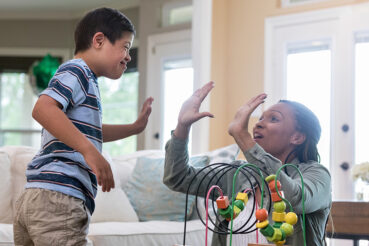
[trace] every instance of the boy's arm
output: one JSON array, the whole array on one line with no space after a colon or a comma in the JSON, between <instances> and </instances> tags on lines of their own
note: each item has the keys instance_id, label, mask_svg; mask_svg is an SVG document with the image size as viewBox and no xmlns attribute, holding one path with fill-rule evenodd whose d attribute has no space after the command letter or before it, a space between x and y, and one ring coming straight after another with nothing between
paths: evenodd
<instances>
[{"instance_id":1,"label":"boy's arm","mask_svg":"<svg viewBox=\"0 0 369 246\"><path fill-rule=\"evenodd\" d=\"M148 122L148 119L151 113L152 109L151 105L154 99L150 97L146 99L144 103L137 119L133 124L117 125L115 125L103 124L102 130L103 136L103 142L108 142L117 140L125 138L134 135L138 134L143 131L146 127Z\"/></svg>"},{"instance_id":2,"label":"boy's arm","mask_svg":"<svg viewBox=\"0 0 369 246\"><path fill-rule=\"evenodd\" d=\"M114 188L114 181L111 169L108 163L94 146L72 123L61 109L63 107L56 100L46 95L41 95L35 105L32 114L33 118L55 137L73 149L81 153L92 170L96 175L99 185L101 185L103 191L110 191L111 188Z\"/></svg>"}]
</instances>

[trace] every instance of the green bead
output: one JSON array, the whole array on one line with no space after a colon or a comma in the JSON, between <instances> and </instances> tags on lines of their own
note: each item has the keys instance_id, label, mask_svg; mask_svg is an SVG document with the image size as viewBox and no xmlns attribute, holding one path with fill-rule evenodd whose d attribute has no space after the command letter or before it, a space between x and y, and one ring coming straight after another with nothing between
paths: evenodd
<instances>
[{"instance_id":1,"label":"green bead","mask_svg":"<svg viewBox=\"0 0 369 246\"><path fill-rule=\"evenodd\" d=\"M286 236L289 236L293 234L294 230L293 226L292 225L287 223L283 223L280 228L282 230L285 232Z\"/></svg>"},{"instance_id":2,"label":"green bead","mask_svg":"<svg viewBox=\"0 0 369 246\"><path fill-rule=\"evenodd\" d=\"M230 206L229 206L225 209L219 209L219 213L222 217L227 218L231 218L231 214L232 210Z\"/></svg>"},{"instance_id":3,"label":"green bead","mask_svg":"<svg viewBox=\"0 0 369 246\"><path fill-rule=\"evenodd\" d=\"M282 222L275 222L273 225L274 228L280 228L282 224Z\"/></svg>"},{"instance_id":4,"label":"green bead","mask_svg":"<svg viewBox=\"0 0 369 246\"><path fill-rule=\"evenodd\" d=\"M278 201L280 202L275 202L273 205L274 211L280 213L284 212L286 208L286 205L284 201Z\"/></svg>"},{"instance_id":5,"label":"green bead","mask_svg":"<svg viewBox=\"0 0 369 246\"><path fill-rule=\"evenodd\" d=\"M260 230L261 233L266 237L272 237L274 233L274 228L268 224L267 226L261 229Z\"/></svg>"},{"instance_id":6,"label":"green bead","mask_svg":"<svg viewBox=\"0 0 369 246\"><path fill-rule=\"evenodd\" d=\"M240 200L235 200L234 203L234 205L238 207L241 211L244 209L244 202Z\"/></svg>"}]
</instances>

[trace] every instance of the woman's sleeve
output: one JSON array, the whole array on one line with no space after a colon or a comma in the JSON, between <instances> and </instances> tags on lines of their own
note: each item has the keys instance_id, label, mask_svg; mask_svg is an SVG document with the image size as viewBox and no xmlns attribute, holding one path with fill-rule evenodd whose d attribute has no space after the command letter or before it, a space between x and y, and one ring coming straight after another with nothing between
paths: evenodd
<instances>
[{"instance_id":1,"label":"woman's sleeve","mask_svg":"<svg viewBox=\"0 0 369 246\"><path fill-rule=\"evenodd\" d=\"M330 206L331 198L331 178L328 170L322 165L318 163L305 163L296 165L302 173L304 183L305 213L311 213ZM293 175L289 176L282 169L278 177L281 183L284 196L291 204L296 213L301 214L302 212L302 185L300 176L297 172L293 172ZM250 150L243 152L248 162L256 165L268 174L266 175L276 174L278 170L282 165L281 161L267 153L256 143Z\"/></svg>"}]
</instances>

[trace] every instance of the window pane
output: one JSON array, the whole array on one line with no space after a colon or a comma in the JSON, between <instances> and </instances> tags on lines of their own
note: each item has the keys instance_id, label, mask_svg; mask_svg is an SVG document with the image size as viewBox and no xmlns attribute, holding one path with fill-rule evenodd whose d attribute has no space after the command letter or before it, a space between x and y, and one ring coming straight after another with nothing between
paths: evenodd
<instances>
[{"instance_id":1,"label":"window pane","mask_svg":"<svg viewBox=\"0 0 369 246\"><path fill-rule=\"evenodd\" d=\"M172 130L176 128L178 116L182 103L192 94L193 90L193 70L191 60L187 59L183 60L168 61L164 66L164 80L163 84L164 90L164 105L163 132L163 136L162 149L164 149L166 143L170 138L171 129ZM189 149L189 153L191 153L191 138L190 136Z\"/></svg>"},{"instance_id":2,"label":"window pane","mask_svg":"<svg viewBox=\"0 0 369 246\"><path fill-rule=\"evenodd\" d=\"M355 163L357 164L369 161L369 154L367 145L366 141L369 135L369 116L367 112L367 105L369 105L368 90L369 92L369 72L368 68L369 58L369 43L367 39L366 42L357 43L355 46ZM356 183L355 188L356 192L362 196L357 198L369 201L369 187L363 181L359 180Z\"/></svg>"},{"instance_id":3,"label":"window pane","mask_svg":"<svg viewBox=\"0 0 369 246\"><path fill-rule=\"evenodd\" d=\"M29 76L25 73L2 73L0 76L0 94L1 98L0 117L0 145L21 145L32 146L36 148L40 148L40 134L41 126L31 117L33 106L37 99L37 95L33 91L29 80Z\"/></svg>"},{"instance_id":4,"label":"window pane","mask_svg":"<svg viewBox=\"0 0 369 246\"><path fill-rule=\"evenodd\" d=\"M113 80L103 77L99 79L99 85L102 103L103 113L103 123L108 124L131 124L137 119L138 101L138 72L132 72L130 73L126 73L119 79ZM103 145L103 150L108 152L110 155L115 156L133 152L136 151L137 136L134 135L125 139L117 141L105 143Z\"/></svg>"},{"instance_id":5,"label":"window pane","mask_svg":"<svg viewBox=\"0 0 369 246\"><path fill-rule=\"evenodd\" d=\"M317 116L320 122L322 130L321 138L318 145L318 149L321 157L321 163L329 169L330 157L330 117L331 85L331 52L325 45L317 47L315 45L302 47L300 53L298 49L291 49L287 57L287 99L297 101L309 107Z\"/></svg>"}]
</instances>

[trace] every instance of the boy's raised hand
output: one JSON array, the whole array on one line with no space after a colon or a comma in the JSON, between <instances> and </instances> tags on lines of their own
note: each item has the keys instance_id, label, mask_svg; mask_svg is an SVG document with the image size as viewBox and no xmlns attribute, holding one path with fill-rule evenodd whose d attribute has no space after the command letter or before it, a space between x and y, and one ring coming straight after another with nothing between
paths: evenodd
<instances>
[{"instance_id":1,"label":"boy's raised hand","mask_svg":"<svg viewBox=\"0 0 369 246\"><path fill-rule=\"evenodd\" d=\"M176 137L184 139L188 137L189 130L192 124L197 121L204 117L215 117L209 112L199 112L201 104L206 97L213 88L214 86L214 82L209 82L199 89L194 92L192 96L185 101L182 105L178 118L178 123L174 133Z\"/></svg>"},{"instance_id":2,"label":"boy's raised hand","mask_svg":"<svg viewBox=\"0 0 369 246\"><path fill-rule=\"evenodd\" d=\"M148 121L150 115L152 110L152 102L155 100L151 97L150 97L146 99L142 107L137 119L134 123L137 133L135 134L137 134L141 132L146 128Z\"/></svg>"}]
</instances>

